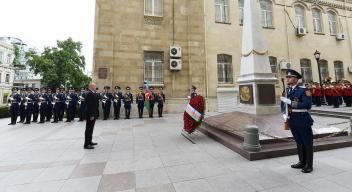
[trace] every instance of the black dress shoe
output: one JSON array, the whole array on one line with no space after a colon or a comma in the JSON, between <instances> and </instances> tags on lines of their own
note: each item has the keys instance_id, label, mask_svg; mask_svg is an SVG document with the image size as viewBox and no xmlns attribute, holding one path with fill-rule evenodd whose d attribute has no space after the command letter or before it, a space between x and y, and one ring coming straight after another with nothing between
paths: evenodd
<instances>
[{"instance_id":1,"label":"black dress shoe","mask_svg":"<svg viewBox=\"0 0 352 192\"><path fill-rule=\"evenodd\" d=\"M9 123L11 124L7 124L10 125L15 125L15 123Z\"/></svg>"},{"instance_id":2,"label":"black dress shoe","mask_svg":"<svg viewBox=\"0 0 352 192\"><path fill-rule=\"evenodd\" d=\"M25 122L27 123L23 123L26 124L31 124L29 122Z\"/></svg>"},{"instance_id":3,"label":"black dress shoe","mask_svg":"<svg viewBox=\"0 0 352 192\"><path fill-rule=\"evenodd\" d=\"M301 171L304 173L311 173L313 170L314 169L310 166L306 165Z\"/></svg>"},{"instance_id":4,"label":"black dress shoe","mask_svg":"<svg viewBox=\"0 0 352 192\"><path fill-rule=\"evenodd\" d=\"M53 123L58 123L58 121L52 121L54 122L50 122Z\"/></svg>"},{"instance_id":5,"label":"black dress shoe","mask_svg":"<svg viewBox=\"0 0 352 192\"><path fill-rule=\"evenodd\" d=\"M37 124L43 124L45 122L43 121L42 121Z\"/></svg>"},{"instance_id":6,"label":"black dress shoe","mask_svg":"<svg viewBox=\"0 0 352 192\"><path fill-rule=\"evenodd\" d=\"M94 147L90 145L86 146L84 146L84 149L94 149Z\"/></svg>"},{"instance_id":7,"label":"black dress shoe","mask_svg":"<svg viewBox=\"0 0 352 192\"><path fill-rule=\"evenodd\" d=\"M301 162L298 162L298 163L291 165L291 168L297 169L301 169L304 168L305 164Z\"/></svg>"},{"instance_id":8,"label":"black dress shoe","mask_svg":"<svg viewBox=\"0 0 352 192\"><path fill-rule=\"evenodd\" d=\"M98 143L92 142L91 141L90 145L98 145Z\"/></svg>"}]
</instances>

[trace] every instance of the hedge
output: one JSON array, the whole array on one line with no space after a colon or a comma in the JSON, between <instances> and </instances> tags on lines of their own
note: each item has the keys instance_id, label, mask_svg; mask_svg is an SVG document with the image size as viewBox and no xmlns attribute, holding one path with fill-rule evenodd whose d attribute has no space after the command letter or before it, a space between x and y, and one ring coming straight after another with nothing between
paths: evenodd
<instances>
[{"instance_id":1,"label":"hedge","mask_svg":"<svg viewBox=\"0 0 352 192\"><path fill-rule=\"evenodd\" d=\"M10 112L7 106L5 107L0 107L0 118L6 118L10 117Z\"/></svg>"}]
</instances>

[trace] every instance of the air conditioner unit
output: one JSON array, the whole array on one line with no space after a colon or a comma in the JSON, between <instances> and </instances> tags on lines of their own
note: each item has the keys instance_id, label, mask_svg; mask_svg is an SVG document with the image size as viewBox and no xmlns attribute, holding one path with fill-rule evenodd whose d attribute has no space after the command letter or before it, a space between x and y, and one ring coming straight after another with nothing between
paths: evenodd
<instances>
[{"instance_id":1,"label":"air conditioner unit","mask_svg":"<svg viewBox=\"0 0 352 192\"><path fill-rule=\"evenodd\" d=\"M291 63L289 62L281 62L280 65L280 69L282 70L286 70L291 68Z\"/></svg>"},{"instance_id":2,"label":"air conditioner unit","mask_svg":"<svg viewBox=\"0 0 352 192\"><path fill-rule=\"evenodd\" d=\"M180 59L170 59L170 70L181 70L182 68L182 60Z\"/></svg>"},{"instance_id":3,"label":"air conditioner unit","mask_svg":"<svg viewBox=\"0 0 352 192\"><path fill-rule=\"evenodd\" d=\"M170 46L170 57L173 58L178 58L182 57L182 50L180 46L172 45L174 46Z\"/></svg>"},{"instance_id":4,"label":"air conditioner unit","mask_svg":"<svg viewBox=\"0 0 352 192\"><path fill-rule=\"evenodd\" d=\"M348 66L347 69L349 73L352 73L352 66Z\"/></svg>"},{"instance_id":5,"label":"air conditioner unit","mask_svg":"<svg viewBox=\"0 0 352 192\"><path fill-rule=\"evenodd\" d=\"M337 34L336 36L336 40L344 40L345 39L345 35L343 34Z\"/></svg>"},{"instance_id":6,"label":"air conditioner unit","mask_svg":"<svg viewBox=\"0 0 352 192\"><path fill-rule=\"evenodd\" d=\"M306 29L303 27L300 27L296 28L296 35L298 36L302 36L306 35Z\"/></svg>"}]
</instances>

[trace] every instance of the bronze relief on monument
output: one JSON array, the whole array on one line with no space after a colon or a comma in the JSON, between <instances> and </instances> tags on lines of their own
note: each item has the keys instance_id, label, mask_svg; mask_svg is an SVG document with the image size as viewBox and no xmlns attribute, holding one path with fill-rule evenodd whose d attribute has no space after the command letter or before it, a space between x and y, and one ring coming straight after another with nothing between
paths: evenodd
<instances>
[{"instance_id":1,"label":"bronze relief on monument","mask_svg":"<svg viewBox=\"0 0 352 192\"><path fill-rule=\"evenodd\" d=\"M240 98L240 103L247 104L254 104L253 95L253 89L252 85L241 85L239 86Z\"/></svg>"}]
</instances>

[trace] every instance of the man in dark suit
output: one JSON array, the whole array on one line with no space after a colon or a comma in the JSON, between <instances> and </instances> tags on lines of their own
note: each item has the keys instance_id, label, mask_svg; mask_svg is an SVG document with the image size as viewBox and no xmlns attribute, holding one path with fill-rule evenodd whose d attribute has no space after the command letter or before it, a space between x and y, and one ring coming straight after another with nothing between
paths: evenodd
<instances>
[{"instance_id":1,"label":"man in dark suit","mask_svg":"<svg viewBox=\"0 0 352 192\"><path fill-rule=\"evenodd\" d=\"M98 115L99 105L96 93L96 84L94 83L90 83L88 89L86 96L86 125L85 136L84 149L94 149L94 145L97 145L97 143L93 143L92 141L92 137L94 128L95 121Z\"/></svg>"}]
</instances>

